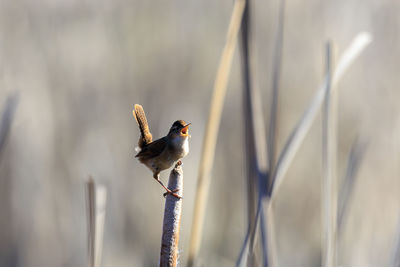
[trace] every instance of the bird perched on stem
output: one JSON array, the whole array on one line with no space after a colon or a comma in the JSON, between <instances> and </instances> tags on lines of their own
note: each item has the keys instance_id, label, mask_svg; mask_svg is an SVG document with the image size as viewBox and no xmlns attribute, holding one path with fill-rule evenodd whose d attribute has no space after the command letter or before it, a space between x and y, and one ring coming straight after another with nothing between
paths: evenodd
<instances>
[{"instance_id":1,"label":"bird perched on stem","mask_svg":"<svg viewBox=\"0 0 400 267\"><path fill-rule=\"evenodd\" d=\"M189 151L189 144L188 140L190 137L188 130L190 123L186 123L182 120L178 120L173 123L167 135L152 142L152 135L150 132L147 120L143 109L141 105L135 104L133 112L133 115L139 125L140 133L138 144L140 151L136 156L140 162L144 164L153 172L153 176L167 192L163 195L170 194L180 199L181 197L166 187L160 179L160 172L171 167L172 166L181 159L187 155Z\"/></svg>"}]
</instances>

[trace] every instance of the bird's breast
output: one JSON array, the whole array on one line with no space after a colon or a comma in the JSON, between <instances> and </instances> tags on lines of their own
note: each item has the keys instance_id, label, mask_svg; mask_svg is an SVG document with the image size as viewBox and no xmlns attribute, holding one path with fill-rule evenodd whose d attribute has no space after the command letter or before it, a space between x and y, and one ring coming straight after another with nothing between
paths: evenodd
<instances>
[{"instance_id":1,"label":"bird's breast","mask_svg":"<svg viewBox=\"0 0 400 267\"><path fill-rule=\"evenodd\" d=\"M186 156L189 152L189 143L188 138L185 138L185 140L182 147L182 155L183 155L182 157Z\"/></svg>"},{"instance_id":2,"label":"bird's breast","mask_svg":"<svg viewBox=\"0 0 400 267\"><path fill-rule=\"evenodd\" d=\"M174 160L178 160L184 157L188 154L189 150L189 143L188 138L178 137L179 138L174 138L171 143L170 152L170 153Z\"/></svg>"}]
</instances>

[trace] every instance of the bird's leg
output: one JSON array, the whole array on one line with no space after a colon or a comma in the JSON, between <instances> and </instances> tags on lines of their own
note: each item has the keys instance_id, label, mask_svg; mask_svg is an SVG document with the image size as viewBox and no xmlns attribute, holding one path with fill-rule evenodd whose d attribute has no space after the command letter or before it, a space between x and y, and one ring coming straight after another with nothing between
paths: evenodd
<instances>
[{"instance_id":1,"label":"bird's leg","mask_svg":"<svg viewBox=\"0 0 400 267\"><path fill-rule=\"evenodd\" d=\"M180 190L179 189L171 190L166 187L159 178L159 173L155 173L153 176L158 182L167 192L166 191L163 195L164 197L169 194L170 194L175 197L179 199L183 198L177 194L175 193Z\"/></svg>"}]
</instances>

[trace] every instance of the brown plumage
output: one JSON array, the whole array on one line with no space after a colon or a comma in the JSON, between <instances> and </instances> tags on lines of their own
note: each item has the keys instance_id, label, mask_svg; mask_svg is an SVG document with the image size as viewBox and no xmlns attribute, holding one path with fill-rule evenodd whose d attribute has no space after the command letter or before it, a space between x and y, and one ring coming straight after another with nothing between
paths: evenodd
<instances>
[{"instance_id":1,"label":"brown plumage","mask_svg":"<svg viewBox=\"0 0 400 267\"><path fill-rule=\"evenodd\" d=\"M139 148L143 149L144 146L152 142L152 134L150 133L148 123L142 106L137 104L134 105L133 115L139 126L139 127L141 134L138 143Z\"/></svg>"},{"instance_id":2,"label":"brown plumage","mask_svg":"<svg viewBox=\"0 0 400 267\"><path fill-rule=\"evenodd\" d=\"M149 147L147 144L141 148L141 151L134 157L136 157L143 163L152 158L154 158L160 155L166 147L167 142L167 138L163 137L150 143L152 144Z\"/></svg>"},{"instance_id":3,"label":"brown plumage","mask_svg":"<svg viewBox=\"0 0 400 267\"><path fill-rule=\"evenodd\" d=\"M159 177L161 171L168 169L181 159L186 156L189 151L189 147L188 140L190 136L188 132L188 128L190 124L182 120L175 121L171 127L167 135L159 139L153 141L152 138L144 111L141 105L136 104L134 107L133 114L138 124L140 131L140 135L138 143L140 151L136 156L140 162L147 166L153 173L153 177L165 188L168 194L171 194L179 198L181 198L163 185Z\"/></svg>"}]
</instances>

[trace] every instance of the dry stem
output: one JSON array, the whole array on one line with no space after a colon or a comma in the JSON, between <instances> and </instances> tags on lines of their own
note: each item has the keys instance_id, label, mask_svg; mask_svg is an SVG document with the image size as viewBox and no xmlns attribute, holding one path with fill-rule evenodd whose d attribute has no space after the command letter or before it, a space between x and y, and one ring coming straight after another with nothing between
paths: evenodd
<instances>
[{"instance_id":1,"label":"dry stem","mask_svg":"<svg viewBox=\"0 0 400 267\"><path fill-rule=\"evenodd\" d=\"M208 195L210 179L210 175L213 163L216 143L223 105L231 66L241 21L245 4L245 0L236 0L233 10L228 31L227 38L220 62L216 77L208 121L204 137L201 160L199 170L196 195L192 224L188 262L189 267L194 265L194 261L197 256L200 247L205 210Z\"/></svg>"},{"instance_id":2,"label":"dry stem","mask_svg":"<svg viewBox=\"0 0 400 267\"><path fill-rule=\"evenodd\" d=\"M173 195L167 194L166 199L164 213L163 228L161 248L160 259L160 266L177 266L178 258L178 247L180 230L180 226L182 206L182 198L179 199ZM171 171L168 184L168 188L172 191L176 192L177 195L182 196L183 194L183 172L180 164L176 164L173 170Z\"/></svg>"},{"instance_id":3,"label":"dry stem","mask_svg":"<svg viewBox=\"0 0 400 267\"><path fill-rule=\"evenodd\" d=\"M88 227L88 235L89 257L89 267L100 267L101 263L102 246L103 240L104 223L105 217L106 197L107 193L106 188L102 185L97 185L91 177L86 184L86 197L87 205Z\"/></svg>"}]
</instances>

